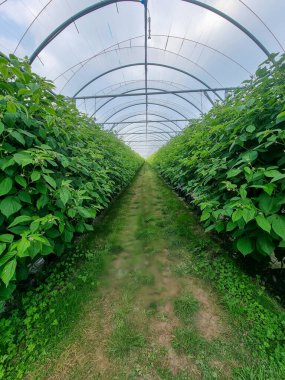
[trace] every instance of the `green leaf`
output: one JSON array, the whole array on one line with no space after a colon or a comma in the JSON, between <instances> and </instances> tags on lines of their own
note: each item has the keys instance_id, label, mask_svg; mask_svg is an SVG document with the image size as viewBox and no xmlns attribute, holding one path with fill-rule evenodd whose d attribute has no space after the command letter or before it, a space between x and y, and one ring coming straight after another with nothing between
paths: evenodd
<instances>
[{"instance_id":1,"label":"green leaf","mask_svg":"<svg viewBox=\"0 0 285 380\"><path fill-rule=\"evenodd\" d=\"M33 163L33 159L32 158L29 154L29 153L23 151L21 152L15 153L13 157L14 157L15 162L24 167L25 166L29 164Z\"/></svg>"},{"instance_id":2,"label":"green leaf","mask_svg":"<svg viewBox=\"0 0 285 380\"><path fill-rule=\"evenodd\" d=\"M12 188L13 184L13 180L9 177L6 178L0 182L0 196L7 195L5 194L9 193Z\"/></svg>"},{"instance_id":3,"label":"green leaf","mask_svg":"<svg viewBox=\"0 0 285 380\"><path fill-rule=\"evenodd\" d=\"M4 125L1 121L0 123L0 136L2 134L5 129Z\"/></svg>"},{"instance_id":4,"label":"green leaf","mask_svg":"<svg viewBox=\"0 0 285 380\"><path fill-rule=\"evenodd\" d=\"M244 221L247 223L252 220L254 219L256 212L257 211L253 208L247 209L249 208L245 208L244 210L243 208L242 214Z\"/></svg>"},{"instance_id":5,"label":"green leaf","mask_svg":"<svg viewBox=\"0 0 285 380\"><path fill-rule=\"evenodd\" d=\"M27 187L27 182L25 178L19 175L16 175L15 180L18 184L25 188Z\"/></svg>"},{"instance_id":6,"label":"green leaf","mask_svg":"<svg viewBox=\"0 0 285 380\"><path fill-rule=\"evenodd\" d=\"M250 126L246 127L246 131L250 133L254 132L256 128L255 127L254 125L248 125Z\"/></svg>"},{"instance_id":7,"label":"green leaf","mask_svg":"<svg viewBox=\"0 0 285 380\"><path fill-rule=\"evenodd\" d=\"M64 207L70 198L71 196L71 194L69 190L65 188L61 188L59 192L60 199L64 205Z\"/></svg>"},{"instance_id":8,"label":"green leaf","mask_svg":"<svg viewBox=\"0 0 285 380\"><path fill-rule=\"evenodd\" d=\"M241 157L243 161L248 162L253 162L258 156L258 152L253 150L254 151L250 151L243 153Z\"/></svg>"},{"instance_id":9,"label":"green leaf","mask_svg":"<svg viewBox=\"0 0 285 380\"><path fill-rule=\"evenodd\" d=\"M35 170L35 171L32 172L31 176L31 180L34 182L39 180L41 176L41 173L40 172Z\"/></svg>"},{"instance_id":10,"label":"green leaf","mask_svg":"<svg viewBox=\"0 0 285 380\"><path fill-rule=\"evenodd\" d=\"M25 145L25 140L23 136L21 135L23 134L21 134L15 130L14 130L9 134L16 140L17 140L20 144Z\"/></svg>"},{"instance_id":11,"label":"green leaf","mask_svg":"<svg viewBox=\"0 0 285 380\"><path fill-rule=\"evenodd\" d=\"M45 180L49 185L55 189L56 188L56 184L55 180L51 177L47 175L43 175L43 176Z\"/></svg>"},{"instance_id":12,"label":"green leaf","mask_svg":"<svg viewBox=\"0 0 285 380\"><path fill-rule=\"evenodd\" d=\"M243 210L241 209L237 209L237 210L233 212L232 217L232 221L235 222L236 222L243 217Z\"/></svg>"},{"instance_id":13,"label":"green leaf","mask_svg":"<svg viewBox=\"0 0 285 380\"><path fill-rule=\"evenodd\" d=\"M274 232L284 240L285 240L285 216L275 215L272 218L272 228Z\"/></svg>"},{"instance_id":14,"label":"green leaf","mask_svg":"<svg viewBox=\"0 0 285 380\"><path fill-rule=\"evenodd\" d=\"M0 241L6 243L12 243L14 238L15 237L11 234L4 234L0 235Z\"/></svg>"},{"instance_id":15,"label":"green leaf","mask_svg":"<svg viewBox=\"0 0 285 380\"><path fill-rule=\"evenodd\" d=\"M209 211L205 210L205 212L204 210L200 218L200 221L204 221L208 219L209 219L210 215Z\"/></svg>"},{"instance_id":16,"label":"green leaf","mask_svg":"<svg viewBox=\"0 0 285 380\"><path fill-rule=\"evenodd\" d=\"M280 200L278 198L272 197L265 193L262 193L259 197L259 208L267 215L271 214L272 213L278 212L280 208L280 203L279 205Z\"/></svg>"},{"instance_id":17,"label":"green leaf","mask_svg":"<svg viewBox=\"0 0 285 380\"><path fill-rule=\"evenodd\" d=\"M24 215L16 217L12 223L7 227L10 228L17 225L25 222L30 221L34 218L31 217L26 215Z\"/></svg>"},{"instance_id":18,"label":"green leaf","mask_svg":"<svg viewBox=\"0 0 285 380\"><path fill-rule=\"evenodd\" d=\"M276 119L276 124L278 124L284 121L285 121L285 111L284 111L279 114L278 115Z\"/></svg>"},{"instance_id":19,"label":"green leaf","mask_svg":"<svg viewBox=\"0 0 285 380\"><path fill-rule=\"evenodd\" d=\"M17 197L9 196L2 200L0 204L0 210L4 216L5 215L7 219L8 218L12 215L20 210L22 206Z\"/></svg>"},{"instance_id":20,"label":"green leaf","mask_svg":"<svg viewBox=\"0 0 285 380\"><path fill-rule=\"evenodd\" d=\"M30 242L25 236L21 236L23 237L16 243L17 251L17 255L20 257L25 257L29 256L29 252L28 250L30 246L31 243Z\"/></svg>"},{"instance_id":21,"label":"green leaf","mask_svg":"<svg viewBox=\"0 0 285 380\"><path fill-rule=\"evenodd\" d=\"M6 244L4 243L0 243L0 255L3 253L6 248Z\"/></svg>"},{"instance_id":22,"label":"green leaf","mask_svg":"<svg viewBox=\"0 0 285 380\"><path fill-rule=\"evenodd\" d=\"M269 233L270 233L271 229L271 225L264 215L258 215L258 217L257 215L255 219L257 224L257 225L265 231Z\"/></svg>"},{"instance_id":23,"label":"green leaf","mask_svg":"<svg viewBox=\"0 0 285 380\"><path fill-rule=\"evenodd\" d=\"M16 251L11 251L7 252L4 256L0 258L0 266L2 266L8 261L12 258L16 256Z\"/></svg>"},{"instance_id":24,"label":"green leaf","mask_svg":"<svg viewBox=\"0 0 285 380\"><path fill-rule=\"evenodd\" d=\"M7 263L1 272L0 277L6 286L7 287L10 281L13 277L15 273L17 264L16 258Z\"/></svg>"},{"instance_id":25,"label":"green leaf","mask_svg":"<svg viewBox=\"0 0 285 380\"><path fill-rule=\"evenodd\" d=\"M253 243L251 239L246 237L243 237L238 239L236 244L237 246L237 248L244 256L249 254L253 252L254 248Z\"/></svg>"},{"instance_id":26,"label":"green leaf","mask_svg":"<svg viewBox=\"0 0 285 380\"><path fill-rule=\"evenodd\" d=\"M271 255L274 250L275 246L272 241L272 240L269 235L268 235L264 233L257 238L256 246L259 252L266 255Z\"/></svg>"},{"instance_id":27,"label":"green leaf","mask_svg":"<svg viewBox=\"0 0 285 380\"><path fill-rule=\"evenodd\" d=\"M227 174L227 178L231 178L236 176L241 173L241 169L232 169L228 171Z\"/></svg>"}]
</instances>

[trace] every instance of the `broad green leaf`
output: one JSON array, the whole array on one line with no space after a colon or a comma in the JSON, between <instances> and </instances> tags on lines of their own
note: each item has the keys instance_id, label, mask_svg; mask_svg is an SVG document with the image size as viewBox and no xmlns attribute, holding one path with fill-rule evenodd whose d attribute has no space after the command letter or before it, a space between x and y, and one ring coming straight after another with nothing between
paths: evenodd
<instances>
[{"instance_id":1,"label":"broad green leaf","mask_svg":"<svg viewBox=\"0 0 285 380\"><path fill-rule=\"evenodd\" d=\"M232 217L232 221L235 222L236 222L243 217L243 209L237 209L237 210L233 212Z\"/></svg>"},{"instance_id":2,"label":"broad green leaf","mask_svg":"<svg viewBox=\"0 0 285 380\"><path fill-rule=\"evenodd\" d=\"M47 175L43 175L43 176L45 180L49 185L55 189L56 188L56 184L55 180L51 177Z\"/></svg>"},{"instance_id":3,"label":"broad green leaf","mask_svg":"<svg viewBox=\"0 0 285 380\"><path fill-rule=\"evenodd\" d=\"M15 180L18 184L25 188L27 187L27 183L26 179L22 176L18 175L16 175Z\"/></svg>"},{"instance_id":4,"label":"broad green leaf","mask_svg":"<svg viewBox=\"0 0 285 380\"><path fill-rule=\"evenodd\" d=\"M12 223L7 227L10 228L17 225L25 222L30 221L33 219L31 216L24 215L16 217Z\"/></svg>"},{"instance_id":5,"label":"broad green leaf","mask_svg":"<svg viewBox=\"0 0 285 380\"><path fill-rule=\"evenodd\" d=\"M12 243L14 238L15 237L11 234L1 234L0 237L0 242L8 243Z\"/></svg>"},{"instance_id":6,"label":"broad green leaf","mask_svg":"<svg viewBox=\"0 0 285 380\"><path fill-rule=\"evenodd\" d=\"M270 233L271 229L271 225L267 219L264 215L257 215L255 219L259 227L263 229L265 231L269 233Z\"/></svg>"},{"instance_id":7,"label":"broad green leaf","mask_svg":"<svg viewBox=\"0 0 285 380\"><path fill-rule=\"evenodd\" d=\"M13 277L15 273L16 269L17 263L16 259L9 261L2 270L0 276L2 280L6 286L7 287L10 281Z\"/></svg>"},{"instance_id":8,"label":"broad green leaf","mask_svg":"<svg viewBox=\"0 0 285 380\"><path fill-rule=\"evenodd\" d=\"M272 197L265 193L264 193L259 196L259 206L262 211L267 215L277 212L280 208L281 207L279 203L280 200L278 198Z\"/></svg>"},{"instance_id":9,"label":"broad green leaf","mask_svg":"<svg viewBox=\"0 0 285 380\"><path fill-rule=\"evenodd\" d=\"M272 219L272 228L274 232L284 240L285 240L285 216L275 215L274 216Z\"/></svg>"},{"instance_id":10,"label":"broad green leaf","mask_svg":"<svg viewBox=\"0 0 285 380\"><path fill-rule=\"evenodd\" d=\"M8 218L20 210L22 206L17 197L10 196L3 199L0 204L0 212Z\"/></svg>"},{"instance_id":11,"label":"broad green leaf","mask_svg":"<svg viewBox=\"0 0 285 380\"><path fill-rule=\"evenodd\" d=\"M200 218L200 221L204 221L208 219L209 219L210 215L209 211L207 211L205 210L202 214Z\"/></svg>"},{"instance_id":12,"label":"broad green leaf","mask_svg":"<svg viewBox=\"0 0 285 380\"><path fill-rule=\"evenodd\" d=\"M33 160L29 153L28 153L24 151L16 153L15 153L13 157L14 157L15 162L24 167L25 166L29 165L29 164L33 163Z\"/></svg>"},{"instance_id":13,"label":"broad green leaf","mask_svg":"<svg viewBox=\"0 0 285 380\"><path fill-rule=\"evenodd\" d=\"M65 206L66 204L69 200L71 196L71 194L69 190L65 188L61 188L59 192L60 199Z\"/></svg>"},{"instance_id":14,"label":"broad green leaf","mask_svg":"<svg viewBox=\"0 0 285 380\"><path fill-rule=\"evenodd\" d=\"M4 179L0 182L0 196L2 196L8 194L12 188L13 184L13 180L9 177L8 177Z\"/></svg>"},{"instance_id":15,"label":"broad green leaf","mask_svg":"<svg viewBox=\"0 0 285 380\"><path fill-rule=\"evenodd\" d=\"M254 125L248 125L250 126L246 127L246 131L250 133L254 132L256 129Z\"/></svg>"},{"instance_id":16,"label":"broad green leaf","mask_svg":"<svg viewBox=\"0 0 285 380\"><path fill-rule=\"evenodd\" d=\"M278 115L276 119L276 124L278 124L284 121L285 121L285 111L284 111L279 114Z\"/></svg>"},{"instance_id":17,"label":"broad green leaf","mask_svg":"<svg viewBox=\"0 0 285 380\"><path fill-rule=\"evenodd\" d=\"M34 182L39 180L41 176L41 173L38 171L34 170L31 175L31 180Z\"/></svg>"},{"instance_id":18,"label":"broad green leaf","mask_svg":"<svg viewBox=\"0 0 285 380\"><path fill-rule=\"evenodd\" d=\"M244 221L247 223L252 220L254 219L256 212L256 210L252 208L248 209L249 208L245 208L244 210L243 208L242 214Z\"/></svg>"},{"instance_id":19,"label":"broad green leaf","mask_svg":"<svg viewBox=\"0 0 285 380\"><path fill-rule=\"evenodd\" d=\"M244 256L249 254L253 252L254 248L253 243L251 239L246 237L243 237L238 239L236 245L237 243L237 248Z\"/></svg>"},{"instance_id":20,"label":"broad green leaf","mask_svg":"<svg viewBox=\"0 0 285 380\"><path fill-rule=\"evenodd\" d=\"M269 235L265 234L262 234L257 237L256 246L259 252L265 255L271 255L274 250L275 246L272 241L272 240Z\"/></svg>"},{"instance_id":21,"label":"broad green leaf","mask_svg":"<svg viewBox=\"0 0 285 380\"><path fill-rule=\"evenodd\" d=\"M16 256L16 251L11 251L7 252L4 256L0 257L0 267L1 267L8 261L12 258Z\"/></svg>"},{"instance_id":22,"label":"broad green leaf","mask_svg":"<svg viewBox=\"0 0 285 380\"><path fill-rule=\"evenodd\" d=\"M6 244L4 243L0 243L0 255L3 253L6 248Z\"/></svg>"},{"instance_id":23,"label":"broad green leaf","mask_svg":"<svg viewBox=\"0 0 285 380\"><path fill-rule=\"evenodd\" d=\"M22 134L21 134L15 130L13 130L10 134L13 138L19 142L20 144L25 145L25 140Z\"/></svg>"},{"instance_id":24,"label":"broad green leaf","mask_svg":"<svg viewBox=\"0 0 285 380\"><path fill-rule=\"evenodd\" d=\"M30 242L25 236L21 236L23 237L16 243L17 251L17 255L20 257L25 257L29 256L29 248L31 243Z\"/></svg>"},{"instance_id":25,"label":"broad green leaf","mask_svg":"<svg viewBox=\"0 0 285 380\"><path fill-rule=\"evenodd\" d=\"M1 121L0 123L0 136L2 134L5 129L4 125Z\"/></svg>"},{"instance_id":26,"label":"broad green leaf","mask_svg":"<svg viewBox=\"0 0 285 380\"><path fill-rule=\"evenodd\" d=\"M232 169L228 171L227 174L227 178L231 178L236 176L240 174L241 173L241 169Z\"/></svg>"}]
</instances>

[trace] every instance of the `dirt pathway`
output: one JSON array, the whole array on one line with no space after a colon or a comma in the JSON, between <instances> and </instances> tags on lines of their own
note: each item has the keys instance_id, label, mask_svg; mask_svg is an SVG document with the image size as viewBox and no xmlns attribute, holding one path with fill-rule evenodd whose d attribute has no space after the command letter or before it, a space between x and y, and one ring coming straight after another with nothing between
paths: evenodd
<instances>
[{"instance_id":1,"label":"dirt pathway","mask_svg":"<svg viewBox=\"0 0 285 380\"><path fill-rule=\"evenodd\" d=\"M176 228L174 218L181 218L181 207L188 212L182 202L163 185L154 172L145 166L124 196L124 201L117 218L113 222L112 239L115 239L118 253L114 256L107 274L92 298L86 301L86 305L78 322L76 337L63 347L60 357L45 364L44 373L37 378L50 380L81 379L98 379L109 380L120 379L171 380L231 378L231 369L238 365L233 347L235 343L228 325L227 319L212 290L209 286L198 279L185 274L183 270L182 258L191 254L187 241ZM202 239L201 230L197 226L194 239Z\"/></svg>"}]
</instances>

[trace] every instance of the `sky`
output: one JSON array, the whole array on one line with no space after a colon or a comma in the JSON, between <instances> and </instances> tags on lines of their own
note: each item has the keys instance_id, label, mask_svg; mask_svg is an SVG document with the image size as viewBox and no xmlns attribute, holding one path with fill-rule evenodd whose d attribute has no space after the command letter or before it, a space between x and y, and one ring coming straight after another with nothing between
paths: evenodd
<instances>
[{"instance_id":1,"label":"sky","mask_svg":"<svg viewBox=\"0 0 285 380\"><path fill-rule=\"evenodd\" d=\"M151 154L189 124L188 120L199 117L209 109L218 98L213 92L209 92L210 101L203 92L174 94L166 94L165 91L189 90L238 86L255 72L259 64L266 59L266 55L255 42L228 20L202 7L184 0L148 0L148 80L148 92L160 91L165 93L148 96L148 121L146 125L145 96L140 95L116 98L78 99L76 103L79 110L93 117L106 129L114 132L135 150L145 157ZM138 1L120 1L83 16L72 23L51 41L39 54L32 65L34 71L55 83L57 92L72 98L87 82L93 81L80 92L78 96L91 96L144 92L145 84L144 57L144 6ZM30 57L34 51L49 34L63 22L78 12L100 1L80 0L0 0L0 50L6 54L12 53L22 57ZM233 18L252 34L270 52L285 52L285 28L284 24L285 0L199 0ZM225 92L220 90L219 95L223 98Z\"/></svg>"}]
</instances>

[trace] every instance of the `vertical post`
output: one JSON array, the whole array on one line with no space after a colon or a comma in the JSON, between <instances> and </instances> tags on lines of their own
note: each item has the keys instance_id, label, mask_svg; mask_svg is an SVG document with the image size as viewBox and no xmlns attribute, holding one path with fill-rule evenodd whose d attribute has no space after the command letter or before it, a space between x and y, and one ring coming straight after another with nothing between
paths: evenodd
<instances>
[{"instance_id":1,"label":"vertical post","mask_svg":"<svg viewBox=\"0 0 285 380\"><path fill-rule=\"evenodd\" d=\"M143 2L144 6L144 17L145 37L145 82L146 106L146 144L147 146L148 138L148 54L147 56L148 50L147 52L148 45L147 47L148 40L147 36L148 32L148 6L148 0L144 0Z\"/></svg>"}]
</instances>

